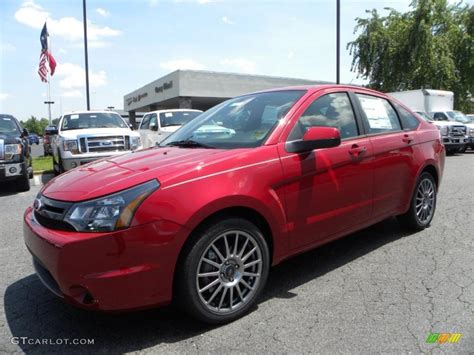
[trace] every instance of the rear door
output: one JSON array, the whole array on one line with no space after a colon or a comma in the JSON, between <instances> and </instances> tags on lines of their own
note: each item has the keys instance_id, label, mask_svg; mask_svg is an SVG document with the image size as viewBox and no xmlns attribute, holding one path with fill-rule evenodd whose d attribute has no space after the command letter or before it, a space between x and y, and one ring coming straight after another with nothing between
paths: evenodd
<instances>
[{"instance_id":1,"label":"rear door","mask_svg":"<svg viewBox=\"0 0 474 355\"><path fill-rule=\"evenodd\" d=\"M300 115L284 142L279 144L279 151L283 167L287 215L292 249L302 249L310 245L315 245L356 229L371 218L372 206L373 173L371 164L372 150L370 139L363 136L363 130L357 118L348 92L332 89L316 93L300 110ZM304 153L290 153L285 150L285 141L300 140L308 127L328 126L337 128L341 131L342 144L337 147L316 150Z\"/></svg>"},{"instance_id":2,"label":"rear door","mask_svg":"<svg viewBox=\"0 0 474 355\"><path fill-rule=\"evenodd\" d=\"M403 129L399 115L391 102L385 98L365 93L354 93L360 108L366 133L372 143L374 160L374 218L377 219L399 213L403 207L407 197L411 194L413 176L415 152L417 142L416 127L407 127Z\"/></svg>"},{"instance_id":3,"label":"rear door","mask_svg":"<svg viewBox=\"0 0 474 355\"><path fill-rule=\"evenodd\" d=\"M156 113L145 114L141 122L139 130L140 137L144 148L147 148L155 146L158 130L159 130L157 117Z\"/></svg>"}]
</instances>

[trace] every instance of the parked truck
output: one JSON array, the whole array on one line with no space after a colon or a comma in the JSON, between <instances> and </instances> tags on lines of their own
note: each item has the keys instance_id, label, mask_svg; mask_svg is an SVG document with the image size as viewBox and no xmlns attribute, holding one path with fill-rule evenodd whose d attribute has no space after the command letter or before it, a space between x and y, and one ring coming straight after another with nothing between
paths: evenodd
<instances>
[{"instance_id":1,"label":"parked truck","mask_svg":"<svg viewBox=\"0 0 474 355\"><path fill-rule=\"evenodd\" d=\"M438 112L453 112L454 98L454 93L449 91L426 89L404 91L388 93L391 96L399 101L412 110L419 114L422 118L430 120L439 130L447 153L450 154L457 152L464 152L469 144L470 134L474 138L474 126L458 119L442 119Z\"/></svg>"}]
</instances>

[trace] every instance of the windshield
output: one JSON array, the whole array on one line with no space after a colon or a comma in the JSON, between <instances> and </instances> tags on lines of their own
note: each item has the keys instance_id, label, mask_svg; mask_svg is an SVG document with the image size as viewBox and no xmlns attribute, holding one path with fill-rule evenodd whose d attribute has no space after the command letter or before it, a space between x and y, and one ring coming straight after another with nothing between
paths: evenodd
<instances>
[{"instance_id":1,"label":"windshield","mask_svg":"<svg viewBox=\"0 0 474 355\"><path fill-rule=\"evenodd\" d=\"M70 130L82 129L95 128L127 128L127 125L119 115L114 113L80 113L78 114L71 114L65 115L63 119L61 128L63 131Z\"/></svg>"},{"instance_id":2,"label":"windshield","mask_svg":"<svg viewBox=\"0 0 474 355\"><path fill-rule=\"evenodd\" d=\"M186 124L194 118L200 115L203 112L195 111L179 111L175 112L166 112L160 113L160 123L161 127L176 126L180 126Z\"/></svg>"},{"instance_id":3,"label":"windshield","mask_svg":"<svg viewBox=\"0 0 474 355\"><path fill-rule=\"evenodd\" d=\"M15 120L12 116L4 115L0 115L0 135L9 136L15 136L15 137L21 134L20 130Z\"/></svg>"},{"instance_id":4,"label":"windshield","mask_svg":"<svg viewBox=\"0 0 474 355\"><path fill-rule=\"evenodd\" d=\"M252 94L228 100L210 109L163 141L160 146L172 145L173 142L192 141L199 143L204 146L227 149L257 147L263 143L279 120L283 118L298 99L304 95L305 90L291 90L287 91L278 91Z\"/></svg>"},{"instance_id":5,"label":"windshield","mask_svg":"<svg viewBox=\"0 0 474 355\"><path fill-rule=\"evenodd\" d=\"M462 112L456 111L448 111L447 114L450 118L452 120L463 123L469 123L470 121Z\"/></svg>"},{"instance_id":6,"label":"windshield","mask_svg":"<svg viewBox=\"0 0 474 355\"><path fill-rule=\"evenodd\" d=\"M416 113L423 119L430 122L433 122L433 119L425 112L417 111Z\"/></svg>"}]
</instances>

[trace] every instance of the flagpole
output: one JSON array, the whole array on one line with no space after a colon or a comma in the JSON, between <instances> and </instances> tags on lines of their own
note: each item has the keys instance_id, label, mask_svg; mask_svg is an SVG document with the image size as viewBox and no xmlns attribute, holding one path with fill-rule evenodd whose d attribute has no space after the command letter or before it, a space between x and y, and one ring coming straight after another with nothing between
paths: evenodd
<instances>
[{"instance_id":1,"label":"flagpole","mask_svg":"<svg viewBox=\"0 0 474 355\"><path fill-rule=\"evenodd\" d=\"M85 63L85 68L86 90L86 96L87 110L90 110L90 103L89 82L89 78L88 59L88 55L87 26L86 5L86 0L83 0L83 15L84 37L84 41Z\"/></svg>"}]
</instances>

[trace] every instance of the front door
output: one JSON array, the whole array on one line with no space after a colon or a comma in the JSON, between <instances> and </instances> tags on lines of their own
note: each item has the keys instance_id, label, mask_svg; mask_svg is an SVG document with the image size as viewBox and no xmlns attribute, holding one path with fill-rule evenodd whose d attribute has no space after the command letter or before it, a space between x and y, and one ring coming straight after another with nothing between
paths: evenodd
<instances>
[{"instance_id":1,"label":"front door","mask_svg":"<svg viewBox=\"0 0 474 355\"><path fill-rule=\"evenodd\" d=\"M304 133L308 127L326 126L335 127L340 130L342 142L338 147L315 150L307 153L287 153L284 142L280 143L279 150L283 168L288 224L292 249L301 249L309 245L319 244L324 241L352 231L365 222L370 219L372 210L373 174L371 159L373 154L370 139L362 135L361 125L356 118L351 100L347 92L327 92L317 93L315 98L300 110L301 114L285 141L302 139Z\"/></svg>"}]
</instances>

